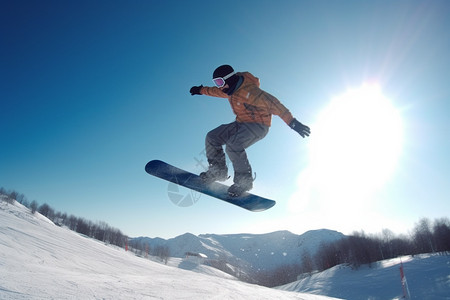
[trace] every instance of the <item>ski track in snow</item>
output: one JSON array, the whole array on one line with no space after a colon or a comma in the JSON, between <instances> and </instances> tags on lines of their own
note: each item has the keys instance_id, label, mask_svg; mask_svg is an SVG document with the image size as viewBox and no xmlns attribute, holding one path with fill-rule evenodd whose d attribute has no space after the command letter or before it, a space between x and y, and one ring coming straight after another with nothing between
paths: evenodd
<instances>
[{"instance_id":1,"label":"ski track in snow","mask_svg":"<svg viewBox=\"0 0 450 300\"><path fill-rule=\"evenodd\" d=\"M13 205L0 202L0 299L206 299L291 299L318 300L333 299L328 297L271 289L238 281L230 276L217 270L203 266L194 272L171 266L166 266L137 256L120 248L105 245L98 241L84 237L66 228L59 227L37 213L33 215L24 207L17 203ZM196 269L194 265L187 269ZM202 274L208 272L214 276Z\"/></svg>"}]
</instances>

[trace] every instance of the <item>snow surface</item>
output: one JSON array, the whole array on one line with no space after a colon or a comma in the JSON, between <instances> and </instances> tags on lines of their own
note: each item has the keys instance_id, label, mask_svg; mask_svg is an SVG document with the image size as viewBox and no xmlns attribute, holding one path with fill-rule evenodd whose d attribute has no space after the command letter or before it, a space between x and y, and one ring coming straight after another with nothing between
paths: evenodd
<instances>
[{"instance_id":1,"label":"snow surface","mask_svg":"<svg viewBox=\"0 0 450 300\"><path fill-rule=\"evenodd\" d=\"M179 259L169 261L168 266L135 255L120 248L109 246L78 234L66 228L59 227L37 213L32 215L28 209L16 203L11 205L0 201L0 299L170 299L293 299L316 300L333 299L328 297L266 288L260 286L243 283L220 271Z\"/></svg>"},{"instance_id":2,"label":"snow surface","mask_svg":"<svg viewBox=\"0 0 450 300\"><path fill-rule=\"evenodd\" d=\"M316 300L336 299L320 295L326 295L346 299L363 299L378 300L401 299L402 293L399 268L400 258L383 261L370 266L362 266L357 270L341 265L292 283L273 289L244 283L231 276L216 269L195 263L195 261L178 258L170 258L167 265L136 256L132 253L80 235L66 228L58 227L38 213L32 215L28 209L17 203L11 204L0 201L0 299L206 299L293 299ZM450 300L450 257L445 255L421 255L413 257L403 257L402 259L411 299Z\"/></svg>"},{"instance_id":3,"label":"snow surface","mask_svg":"<svg viewBox=\"0 0 450 300\"><path fill-rule=\"evenodd\" d=\"M277 288L282 290L295 291L325 295L348 299L371 299L369 300L399 299L403 296L403 292L400 277L400 265L402 261L405 276L411 299L426 300L446 300L450 299L450 255L419 255L414 257L408 256L387 260L373 264L369 267L368 265L361 266L358 270L354 270L348 266L343 265L339 265L325 271L292 283Z\"/></svg>"}]
</instances>

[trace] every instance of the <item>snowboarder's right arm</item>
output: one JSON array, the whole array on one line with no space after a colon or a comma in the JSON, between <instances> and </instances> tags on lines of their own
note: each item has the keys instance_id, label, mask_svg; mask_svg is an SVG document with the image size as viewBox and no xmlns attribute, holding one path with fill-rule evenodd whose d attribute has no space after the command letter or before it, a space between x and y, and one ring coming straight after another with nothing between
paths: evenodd
<instances>
[{"instance_id":1,"label":"snowboarder's right arm","mask_svg":"<svg viewBox=\"0 0 450 300\"><path fill-rule=\"evenodd\" d=\"M228 95L218 88L216 87L205 87L202 85L198 86L193 86L190 90L191 95L206 95L216 97L224 98L228 98Z\"/></svg>"}]
</instances>

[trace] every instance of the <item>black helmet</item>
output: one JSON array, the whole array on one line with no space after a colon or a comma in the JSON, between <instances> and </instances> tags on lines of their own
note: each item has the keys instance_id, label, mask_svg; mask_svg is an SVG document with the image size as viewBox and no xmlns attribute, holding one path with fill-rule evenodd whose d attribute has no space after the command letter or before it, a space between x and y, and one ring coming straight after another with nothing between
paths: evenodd
<instances>
[{"instance_id":1,"label":"black helmet","mask_svg":"<svg viewBox=\"0 0 450 300\"><path fill-rule=\"evenodd\" d=\"M233 68L229 65L222 65L220 66L214 70L213 74L213 81L215 82L216 86L220 87L226 84L228 84L230 88L234 87L238 81L238 77L235 73ZM218 79L219 78L223 79L225 83L222 85L220 84L220 80L218 81L214 80L214 79Z\"/></svg>"},{"instance_id":2,"label":"black helmet","mask_svg":"<svg viewBox=\"0 0 450 300\"><path fill-rule=\"evenodd\" d=\"M215 78L222 77L222 78L234 72L234 69L229 65L222 65L215 69L215 70L213 73L213 79Z\"/></svg>"}]
</instances>

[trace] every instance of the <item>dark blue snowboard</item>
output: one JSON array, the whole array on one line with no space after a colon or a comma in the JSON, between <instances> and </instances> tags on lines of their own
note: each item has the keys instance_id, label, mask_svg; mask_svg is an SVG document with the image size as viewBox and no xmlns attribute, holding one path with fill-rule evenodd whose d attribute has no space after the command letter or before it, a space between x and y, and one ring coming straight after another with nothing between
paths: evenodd
<instances>
[{"instance_id":1,"label":"dark blue snowboard","mask_svg":"<svg viewBox=\"0 0 450 300\"><path fill-rule=\"evenodd\" d=\"M216 182L209 184L205 184L198 175L185 171L159 160L151 160L145 167L146 172L160 178L202 193L211 196L254 212L263 211L268 209L275 205L276 202L272 200L257 196L247 192L238 197L230 197L227 192L228 188L226 185Z\"/></svg>"}]
</instances>

